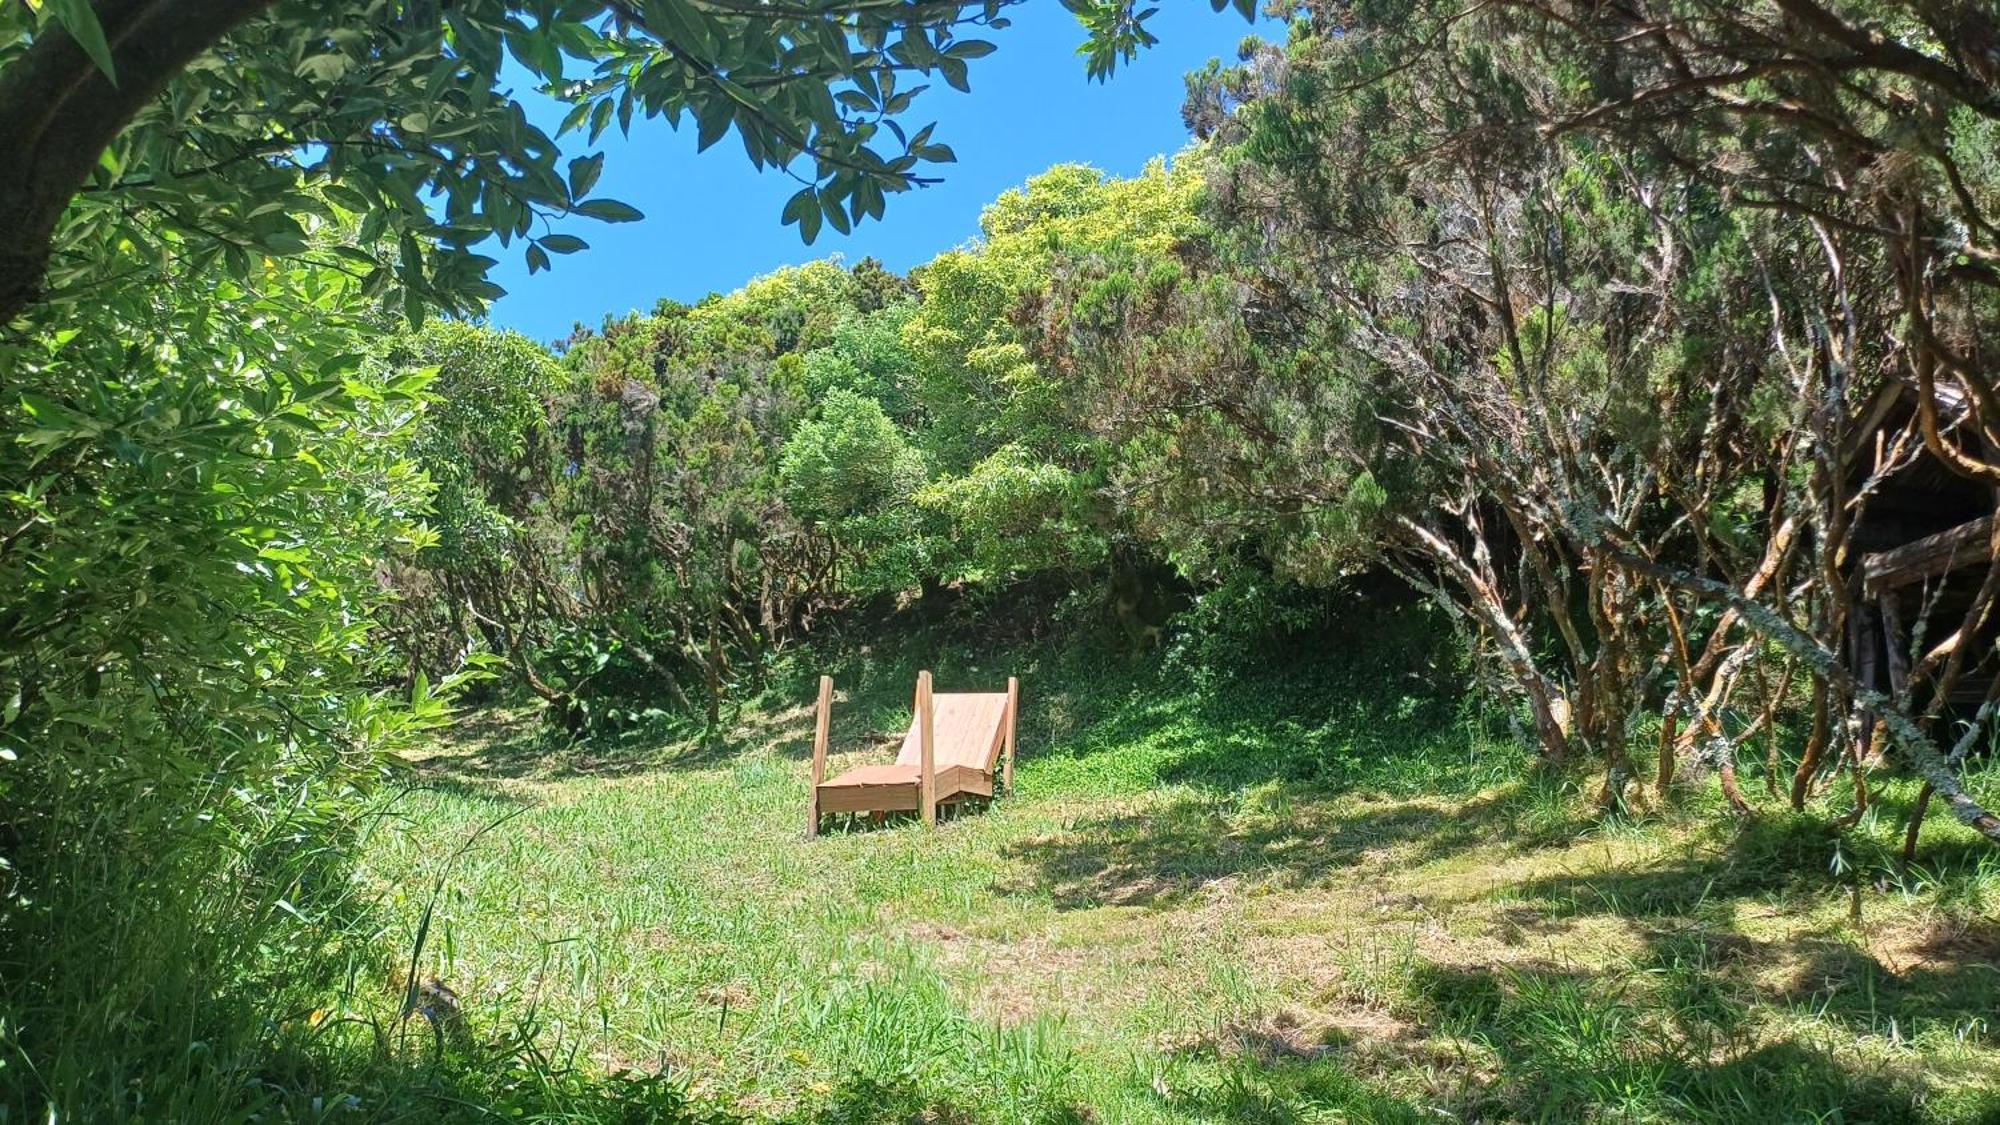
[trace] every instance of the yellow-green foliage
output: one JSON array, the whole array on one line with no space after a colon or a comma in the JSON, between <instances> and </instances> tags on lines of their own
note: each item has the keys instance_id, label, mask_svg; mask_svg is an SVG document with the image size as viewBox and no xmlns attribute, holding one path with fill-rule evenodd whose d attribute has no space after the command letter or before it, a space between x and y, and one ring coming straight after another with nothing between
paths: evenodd
<instances>
[{"instance_id":1,"label":"yellow-green foliage","mask_svg":"<svg viewBox=\"0 0 2000 1125\"><path fill-rule=\"evenodd\" d=\"M1041 334L1062 329L1039 321L1055 278L1065 270L1108 259L1124 263L1162 263L1177 244L1200 228L1194 202L1201 183L1198 148L1172 164L1156 159L1138 176L1121 180L1081 164L1060 165L997 199L982 215L980 241L940 256L913 274L922 299L903 327L903 342L917 368L919 397L930 415L925 442L940 476L927 503L945 513L973 545L967 565L989 570L1069 564L1102 557L1107 515L1074 480L1107 472L1115 454L1090 436L1094 393L1081 371L1036 362ZM1022 529L1019 516L1031 497L1044 518L1034 528Z\"/></svg>"}]
</instances>

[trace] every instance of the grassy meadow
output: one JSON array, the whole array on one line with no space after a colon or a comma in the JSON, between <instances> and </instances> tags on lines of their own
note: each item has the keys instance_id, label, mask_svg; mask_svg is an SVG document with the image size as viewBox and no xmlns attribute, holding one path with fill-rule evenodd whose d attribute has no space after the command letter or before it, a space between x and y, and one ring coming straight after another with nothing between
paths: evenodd
<instances>
[{"instance_id":1,"label":"grassy meadow","mask_svg":"<svg viewBox=\"0 0 2000 1125\"><path fill-rule=\"evenodd\" d=\"M719 739L653 737L561 748L523 711L482 711L421 762L367 856L367 872L395 904L382 940L459 995L465 1020L438 1052L529 1051L538 1070L683 1095L720 1119L850 1122L1845 1121L2000 1122L2000 865L1945 816L1930 818L1921 868L1900 879L1888 862L1907 791L1888 790L1837 855L1832 838L1765 797L1751 820L1714 816L1713 778L1690 777L1677 809L1604 823L1585 816L1594 778L1528 775L1515 739L1458 693L1463 671L1437 663L1433 620L1409 608L1377 609L1223 680L1187 673L1174 663L1018 636L968 648L962 624L945 618L825 643L795 658ZM1016 794L928 831L910 822L804 838L813 676L837 676L833 769L894 756L920 661L946 690L988 688L1017 673L1025 693Z\"/></svg>"}]
</instances>

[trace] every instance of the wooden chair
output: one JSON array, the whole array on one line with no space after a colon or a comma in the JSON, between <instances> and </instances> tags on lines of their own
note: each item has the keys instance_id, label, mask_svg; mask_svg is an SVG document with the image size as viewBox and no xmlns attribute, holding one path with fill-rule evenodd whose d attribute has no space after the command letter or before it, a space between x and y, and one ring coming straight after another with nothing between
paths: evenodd
<instances>
[{"instance_id":1,"label":"wooden chair","mask_svg":"<svg viewBox=\"0 0 2000 1125\"><path fill-rule=\"evenodd\" d=\"M927 670L918 674L913 721L894 764L856 767L830 780L824 779L834 682L824 675L820 681L812 762L808 836L817 835L824 815L864 812L880 815L895 811L918 811L927 825L936 825L939 805L994 797L996 768L1002 790L1011 793L1019 694L1017 678L1009 677L1006 692L933 694L931 674Z\"/></svg>"}]
</instances>

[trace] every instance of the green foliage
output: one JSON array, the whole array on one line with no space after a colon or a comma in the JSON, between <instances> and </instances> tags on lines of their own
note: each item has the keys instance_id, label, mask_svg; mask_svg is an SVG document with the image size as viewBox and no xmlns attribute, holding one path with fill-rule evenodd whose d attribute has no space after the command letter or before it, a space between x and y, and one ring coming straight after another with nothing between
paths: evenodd
<instances>
[{"instance_id":1,"label":"green foliage","mask_svg":"<svg viewBox=\"0 0 2000 1125\"><path fill-rule=\"evenodd\" d=\"M239 1087L262 1055L264 1015L305 1001L352 949L342 948L361 901L343 862L370 816L361 799L397 752L446 720L446 699L428 679L390 688L377 679L371 622L384 600L376 569L432 542L419 520L428 483L399 453L423 402L428 372L375 373L363 353L378 328L358 282L308 267L275 263L242 282L216 264L195 296L164 302L146 276L101 286L87 321L33 327L0 340L13 424L0 449L0 508L8 531L0 559L0 809L0 1011L10 1054L0 1073L0 1104L84 1119L193 1115L201 1097L256 1098Z\"/></svg>"},{"instance_id":2,"label":"green foliage","mask_svg":"<svg viewBox=\"0 0 2000 1125\"><path fill-rule=\"evenodd\" d=\"M925 427L916 437L937 477L922 502L950 519L962 558L942 561L950 574L992 574L1053 569L1084 573L1100 569L1132 532L1136 514L1114 483L1123 455L1105 436L1122 404L1098 369L1076 364L1051 344L1066 332L1066 311L1054 296L1066 270L1107 260L1164 268L1171 249L1200 226L1193 209L1199 159L1191 154L1172 167L1155 160L1141 176L1121 181L1079 164L1060 166L1001 196L982 216L983 241L969 249L945 253L913 274L922 298L903 328L904 345L915 364Z\"/></svg>"},{"instance_id":3,"label":"green foliage","mask_svg":"<svg viewBox=\"0 0 2000 1125\"><path fill-rule=\"evenodd\" d=\"M946 478L924 488L916 497L919 504L944 516L959 533L958 550L972 572L998 577L1018 572L1085 569L1103 561L1103 543L1076 514L1088 502L1078 477L1057 465L1039 461L1021 445L1006 444L961 475Z\"/></svg>"},{"instance_id":4,"label":"green foliage","mask_svg":"<svg viewBox=\"0 0 2000 1125\"><path fill-rule=\"evenodd\" d=\"M474 248L520 243L531 273L587 244L547 223L573 215L618 224L642 218L629 204L593 195L604 154L565 149L528 121L503 68L518 65L540 89L572 106L558 130L594 145L613 124L628 132L635 117L691 124L698 151L734 134L755 168L783 168L804 184L782 212L810 243L824 224L841 231L884 213L887 197L935 181L925 170L957 159L929 125L909 131L900 124L933 78L965 91L971 62L995 50L979 33L1006 28L1009 0L930 0L892 7L842 0L766 8L661 0L640 4L577 0L392 3L344 7L243 5L112 11L109 31L84 0L0 9L1 136L39 155L20 177L0 183L9 214L24 213L4 278L5 317L16 315L43 283L64 301L104 262L173 252L247 276L260 256L293 256L358 272L368 293L415 316L424 307L473 312L500 291L484 277L493 260ZM1085 20L1096 41L1093 74L1144 45L1120 29L1140 25L1129 0L1093 6L1114 20ZM354 244L312 247L314 220L358 222ZM68 94L87 83L101 87L99 103L69 103ZM65 133L60 146L35 143L44 129ZM71 44L83 47L85 72L64 56ZM67 253L42 277L50 244ZM172 43L147 53L141 41L166 34Z\"/></svg>"},{"instance_id":5,"label":"green foliage","mask_svg":"<svg viewBox=\"0 0 2000 1125\"><path fill-rule=\"evenodd\" d=\"M899 425L914 426L920 423L916 366L901 340L904 327L915 313L917 304L906 299L869 311L862 312L836 325L831 342L806 354L804 375L807 395L818 401L839 390L873 399ZM858 305L866 294L857 294Z\"/></svg>"},{"instance_id":6,"label":"green foliage","mask_svg":"<svg viewBox=\"0 0 2000 1125\"><path fill-rule=\"evenodd\" d=\"M848 557L841 584L859 592L895 591L915 586L930 573L922 527L913 497L925 478L922 458L876 400L838 388L821 400L817 416L796 428L783 448L779 480L789 510L808 526L831 538Z\"/></svg>"},{"instance_id":7,"label":"green foliage","mask_svg":"<svg viewBox=\"0 0 2000 1125\"><path fill-rule=\"evenodd\" d=\"M690 307L663 302L653 316L614 321L572 340L561 362L519 337L462 326L435 326L389 351L390 365L433 364L447 402L420 430L413 452L438 483L439 548L399 577L396 643L418 667L449 668L481 649L505 656L519 681L550 702L553 717L572 731L630 731L673 712L700 709L715 723L723 703L753 687L766 654L794 638L805 618L827 598L913 586L928 569L912 494L923 481L922 460L874 400L834 387L809 400L814 366L879 359L853 338L889 345L900 283L871 262L849 271L820 261L772 275Z\"/></svg>"},{"instance_id":8,"label":"green foliage","mask_svg":"<svg viewBox=\"0 0 2000 1125\"><path fill-rule=\"evenodd\" d=\"M438 375L431 385L432 397L409 442L409 454L433 484L429 524L438 542L418 559L419 565L434 570L505 567L513 532L548 488L550 455L547 404L559 384L558 366L544 349L516 333L497 333L458 322L433 322L391 347L382 361L392 369L434 369Z\"/></svg>"}]
</instances>

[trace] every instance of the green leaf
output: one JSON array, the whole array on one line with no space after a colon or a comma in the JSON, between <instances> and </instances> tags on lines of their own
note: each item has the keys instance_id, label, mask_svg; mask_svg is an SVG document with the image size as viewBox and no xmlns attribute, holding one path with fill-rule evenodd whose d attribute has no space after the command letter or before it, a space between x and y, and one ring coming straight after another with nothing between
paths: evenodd
<instances>
[{"instance_id":1,"label":"green leaf","mask_svg":"<svg viewBox=\"0 0 2000 1125\"><path fill-rule=\"evenodd\" d=\"M602 172L605 158L603 152L570 160L568 167L568 182L572 198L579 199L587 195L598 180Z\"/></svg>"},{"instance_id":2,"label":"green leaf","mask_svg":"<svg viewBox=\"0 0 2000 1125\"><path fill-rule=\"evenodd\" d=\"M628 204L612 199L592 199L579 204L574 210L579 214L605 222L618 223L639 221L644 218L644 213Z\"/></svg>"},{"instance_id":3,"label":"green leaf","mask_svg":"<svg viewBox=\"0 0 2000 1125\"><path fill-rule=\"evenodd\" d=\"M821 205L826 217L827 222L843 234L851 233L851 223L845 211L839 202L832 195L822 195L821 200Z\"/></svg>"},{"instance_id":4,"label":"green leaf","mask_svg":"<svg viewBox=\"0 0 2000 1125\"><path fill-rule=\"evenodd\" d=\"M568 254L587 249L589 244L577 236L557 233L544 236L537 241L542 247L551 252L561 254Z\"/></svg>"},{"instance_id":5,"label":"green leaf","mask_svg":"<svg viewBox=\"0 0 2000 1125\"><path fill-rule=\"evenodd\" d=\"M112 55L102 27L88 0L47 0L47 7L56 19L84 51L98 69L113 86L118 85Z\"/></svg>"},{"instance_id":6,"label":"green leaf","mask_svg":"<svg viewBox=\"0 0 2000 1125\"><path fill-rule=\"evenodd\" d=\"M321 53L306 57L293 69L296 76L320 83L329 84L335 82L350 68L351 62L343 53Z\"/></svg>"},{"instance_id":7,"label":"green leaf","mask_svg":"<svg viewBox=\"0 0 2000 1125\"><path fill-rule=\"evenodd\" d=\"M724 96L702 103L696 107L698 129L697 138L697 151L705 151L726 135L733 121L734 111L732 103Z\"/></svg>"},{"instance_id":8,"label":"green leaf","mask_svg":"<svg viewBox=\"0 0 2000 1125\"><path fill-rule=\"evenodd\" d=\"M319 365L316 371L321 379L330 379L338 375L358 370L366 356L360 353L344 353L330 358Z\"/></svg>"},{"instance_id":9,"label":"green leaf","mask_svg":"<svg viewBox=\"0 0 2000 1125\"><path fill-rule=\"evenodd\" d=\"M815 241L823 223L821 206L815 205L804 210L800 220L800 231L803 242L809 245Z\"/></svg>"},{"instance_id":10,"label":"green leaf","mask_svg":"<svg viewBox=\"0 0 2000 1125\"><path fill-rule=\"evenodd\" d=\"M82 428L82 419L61 405L41 395L27 393L20 396L21 404L28 414L45 428Z\"/></svg>"},{"instance_id":11,"label":"green leaf","mask_svg":"<svg viewBox=\"0 0 2000 1125\"><path fill-rule=\"evenodd\" d=\"M782 221L785 226L803 222L808 214L817 212L818 204L814 187L808 186L798 192L789 199L782 213Z\"/></svg>"}]
</instances>

